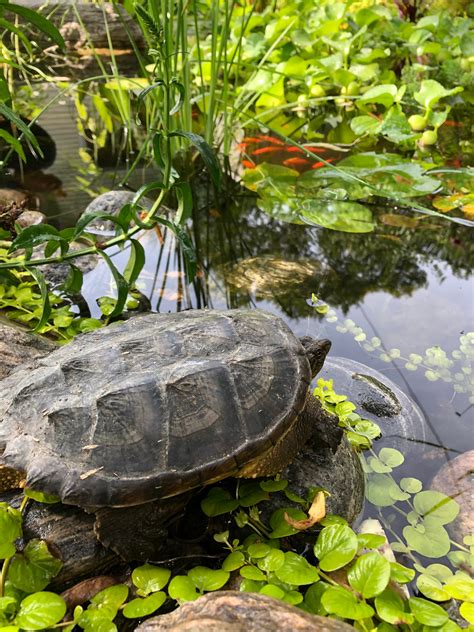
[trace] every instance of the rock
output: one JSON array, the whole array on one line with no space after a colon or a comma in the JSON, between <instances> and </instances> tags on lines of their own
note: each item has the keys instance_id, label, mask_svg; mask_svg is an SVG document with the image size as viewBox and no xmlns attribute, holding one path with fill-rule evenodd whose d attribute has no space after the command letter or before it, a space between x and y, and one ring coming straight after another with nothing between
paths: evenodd
<instances>
[{"instance_id":1,"label":"rock","mask_svg":"<svg viewBox=\"0 0 474 632\"><path fill-rule=\"evenodd\" d=\"M347 358L337 357L328 357L320 375L325 379L333 379L335 392L346 395L351 402L356 405L357 411L361 416L373 421L379 425L382 431L382 438L384 445L389 445L399 449L405 455L415 445L425 441L426 427L426 419L417 404L411 399L391 380L379 372L361 363Z\"/></svg>"},{"instance_id":2,"label":"rock","mask_svg":"<svg viewBox=\"0 0 474 632\"><path fill-rule=\"evenodd\" d=\"M100 195L90 202L84 211L83 215L90 212L100 212L112 215L118 215L122 207L126 204L130 203L135 196L134 192L122 190L113 190ZM97 219L88 224L87 229L90 232L107 238L114 235L116 226L113 222L109 220ZM152 202L146 198L142 198L139 203L149 210L152 206Z\"/></svg>"},{"instance_id":3,"label":"rock","mask_svg":"<svg viewBox=\"0 0 474 632\"><path fill-rule=\"evenodd\" d=\"M28 210L24 210L19 216L16 221L22 228L26 228L30 226L46 223L46 215L38 211Z\"/></svg>"},{"instance_id":4,"label":"rock","mask_svg":"<svg viewBox=\"0 0 474 632\"><path fill-rule=\"evenodd\" d=\"M289 490L305 498L310 487L321 487L329 492L330 496L326 498L326 509L327 513L338 515L346 519L349 523L353 523L362 510L364 502L365 486L364 474L359 456L352 448L344 436L335 453L325 447L319 447L309 444L302 449L292 463L282 472L281 477L289 481ZM269 504L272 512L279 508L290 504L285 496L275 495Z\"/></svg>"},{"instance_id":5,"label":"rock","mask_svg":"<svg viewBox=\"0 0 474 632\"><path fill-rule=\"evenodd\" d=\"M463 538L474 533L474 496L472 475L474 471L474 450L470 450L458 456L444 465L431 481L430 488L443 493L453 498L460 506L460 511L457 517L453 522L445 525L453 539L462 544Z\"/></svg>"},{"instance_id":6,"label":"rock","mask_svg":"<svg viewBox=\"0 0 474 632\"><path fill-rule=\"evenodd\" d=\"M57 345L50 341L31 333L16 325L0 322L0 379L2 379L11 373L17 366L45 356L55 349Z\"/></svg>"},{"instance_id":7,"label":"rock","mask_svg":"<svg viewBox=\"0 0 474 632\"><path fill-rule=\"evenodd\" d=\"M171 613L149 619L136 628L137 632L273 632L277 630L281 632L349 632L355 629L350 625L338 620L313 615L286 603L258 593L230 591L220 591L207 594L195 601L186 603Z\"/></svg>"},{"instance_id":8,"label":"rock","mask_svg":"<svg viewBox=\"0 0 474 632\"><path fill-rule=\"evenodd\" d=\"M28 203L29 199L28 193L24 191L12 188L0 188L0 207L9 206L13 204L18 207L21 207Z\"/></svg>"}]
</instances>

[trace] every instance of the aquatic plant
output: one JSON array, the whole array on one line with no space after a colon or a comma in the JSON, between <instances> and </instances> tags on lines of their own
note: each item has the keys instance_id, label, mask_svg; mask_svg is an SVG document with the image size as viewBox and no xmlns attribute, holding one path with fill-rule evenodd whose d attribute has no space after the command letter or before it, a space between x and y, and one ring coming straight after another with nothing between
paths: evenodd
<instances>
[{"instance_id":1,"label":"aquatic plant","mask_svg":"<svg viewBox=\"0 0 474 632\"><path fill-rule=\"evenodd\" d=\"M336 326L337 332L350 334L361 347L368 352L376 354L381 361L389 363L396 361L403 362L404 367L409 371L423 371L426 379L433 382L441 380L447 383L452 383L454 392L467 394L470 404L474 403L474 376L472 366L474 355L474 332L468 332L460 334L459 341L459 347L448 354L442 347L438 345L426 349L423 355L412 353L404 353L398 348L387 349L380 338L375 336L369 338L362 328L351 319L345 319L341 322L336 311L324 301L313 294L311 304L318 313L322 314L327 322Z\"/></svg>"}]
</instances>

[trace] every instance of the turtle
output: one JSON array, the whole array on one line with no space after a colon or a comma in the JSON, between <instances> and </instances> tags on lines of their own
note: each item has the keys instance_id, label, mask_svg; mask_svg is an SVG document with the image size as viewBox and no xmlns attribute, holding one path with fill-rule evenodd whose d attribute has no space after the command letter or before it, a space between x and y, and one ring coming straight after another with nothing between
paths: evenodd
<instances>
[{"instance_id":1,"label":"turtle","mask_svg":"<svg viewBox=\"0 0 474 632\"><path fill-rule=\"evenodd\" d=\"M277 316L259 309L229 310L193 310L170 314L151 313L78 336L73 342L26 366L20 367L0 382L0 486L12 488L14 475L26 479L27 487L60 497L61 502L97 512L102 508L127 508L186 495L188 491L230 477L272 476L281 471L311 437L337 450L343 431L336 425L328 424L309 388L312 379L322 367L331 345L330 341L295 337L289 327Z\"/></svg>"}]
</instances>

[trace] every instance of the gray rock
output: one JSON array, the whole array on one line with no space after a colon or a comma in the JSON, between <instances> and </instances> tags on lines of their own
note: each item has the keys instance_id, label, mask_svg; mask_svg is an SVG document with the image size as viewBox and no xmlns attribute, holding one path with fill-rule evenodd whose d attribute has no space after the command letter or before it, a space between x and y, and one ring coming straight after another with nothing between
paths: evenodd
<instances>
[{"instance_id":1,"label":"gray rock","mask_svg":"<svg viewBox=\"0 0 474 632\"><path fill-rule=\"evenodd\" d=\"M135 196L134 192L119 190L113 190L100 195L90 202L83 214L91 212L100 212L112 215L118 215L122 207L126 204L130 203ZM116 226L112 221L108 220L97 219L88 224L87 231L107 238L114 235ZM152 207L152 202L146 198L142 198L139 203L148 210Z\"/></svg>"},{"instance_id":2,"label":"gray rock","mask_svg":"<svg viewBox=\"0 0 474 632\"><path fill-rule=\"evenodd\" d=\"M57 348L56 344L46 339L29 332L17 325L0 322L0 379L4 378L12 372L16 367L47 355L52 351Z\"/></svg>"},{"instance_id":3,"label":"gray rock","mask_svg":"<svg viewBox=\"0 0 474 632\"><path fill-rule=\"evenodd\" d=\"M281 474L281 478L289 480L289 490L305 498L310 487L320 487L329 492L330 496L326 498L326 513L338 515L346 519L349 523L353 523L361 512L364 504L365 490L365 479L360 458L344 436L336 451L310 443L301 450L291 464ZM270 503L265 503L261 506L264 519L268 520L272 512L282 507L287 507L293 504L282 494L272 495Z\"/></svg>"},{"instance_id":4,"label":"gray rock","mask_svg":"<svg viewBox=\"0 0 474 632\"><path fill-rule=\"evenodd\" d=\"M458 456L444 465L431 481L430 488L443 493L453 498L460 506L460 511L456 519L451 523L446 526L454 540L462 544L463 538L474 533L474 495L473 486L474 458L474 450L470 450Z\"/></svg>"},{"instance_id":5,"label":"gray rock","mask_svg":"<svg viewBox=\"0 0 474 632\"><path fill-rule=\"evenodd\" d=\"M313 615L286 603L258 593L231 591L219 591L204 595L197 600L186 603L171 613L149 619L136 628L137 632L273 632L277 630L281 632L349 632L355 628L339 620Z\"/></svg>"},{"instance_id":6,"label":"gray rock","mask_svg":"<svg viewBox=\"0 0 474 632\"><path fill-rule=\"evenodd\" d=\"M26 228L30 226L46 223L46 215L38 211L28 210L24 210L19 216L16 221L22 228Z\"/></svg>"},{"instance_id":7,"label":"gray rock","mask_svg":"<svg viewBox=\"0 0 474 632\"><path fill-rule=\"evenodd\" d=\"M391 380L379 372L354 360L340 357L328 357L320 374L325 379L333 379L335 392L346 395L351 402L355 404L360 415L377 423L381 429L384 442L398 448L405 454L417 443L425 442L426 420L418 405L410 398Z\"/></svg>"}]
</instances>

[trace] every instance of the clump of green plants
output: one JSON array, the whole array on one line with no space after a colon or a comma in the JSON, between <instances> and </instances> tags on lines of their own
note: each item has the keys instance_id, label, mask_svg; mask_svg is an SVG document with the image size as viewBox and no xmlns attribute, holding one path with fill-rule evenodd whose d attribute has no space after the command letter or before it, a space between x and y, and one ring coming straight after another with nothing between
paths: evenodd
<instances>
[{"instance_id":1,"label":"clump of green plants","mask_svg":"<svg viewBox=\"0 0 474 632\"><path fill-rule=\"evenodd\" d=\"M72 629L76 626L89 632L115 631L120 618L131 619L147 617L166 606L195 600L205 593L222 589L230 582L241 590L261 593L287 602L314 614L350 621L356 629L366 632L398 630L421 632L436 630L451 632L462 629L450 616L446 608L454 600L458 604L460 617L469 624L474 624L474 581L470 572L474 567L474 539L467 535L462 543L454 543L449 537L445 527L455 519L459 511L459 505L448 496L432 490L424 490L420 480L406 477L397 481L391 472L403 462L403 456L398 450L383 448L377 452L371 449L364 461L368 478L367 499L379 513L388 507L396 510L406 523L400 536L387 524L392 535L391 550L403 554L408 563L402 564L385 554L387 540L385 535L355 532L341 517L325 514L325 493L319 489L309 490L306 499L294 494L288 481L278 478L259 481L239 481L234 492L221 485L212 487L201 503L202 511L218 525L223 516L232 520L228 528L214 535L214 540L222 546L222 560L213 568L199 565L173 575L167 567L145 564L133 569L129 585L119 584L104 589L91 598L88 606L78 606L70 613L62 597L44 589L61 568L61 562L52 555L44 542L33 539L22 548L17 544L22 533L22 515L28 501L57 502L55 498L27 489L19 510L0 502L0 556L4 560L0 577L0 627L12 632L27 629ZM320 381L315 393L326 409L335 413L350 438L365 420L356 421L353 407L344 396L336 394L330 382ZM267 521L262 518L262 506L276 494L284 494L289 504L273 512ZM358 447L367 447L377 430L375 424L369 429L364 425L359 436L367 438L367 445L354 441Z\"/></svg>"},{"instance_id":2,"label":"clump of green plants","mask_svg":"<svg viewBox=\"0 0 474 632\"><path fill-rule=\"evenodd\" d=\"M467 332L460 335L459 340L459 347L449 354L439 346L434 346L426 349L423 355L413 353L403 354L401 350L397 348L386 349L379 337L369 337L352 319L346 319L341 322L335 310L324 301L313 294L311 299L311 303L318 313L322 314L327 322L336 326L337 332L349 334L368 352L377 354L380 360L387 363L395 361L403 362L404 367L409 371L423 371L426 379L433 382L440 380L447 383L452 383L454 392L466 394L469 398L469 403L474 403L474 375L472 367L474 356L474 332Z\"/></svg>"}]
</instances>

